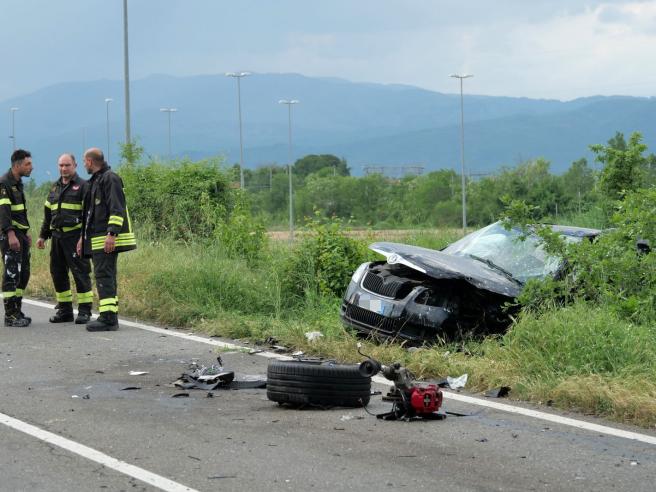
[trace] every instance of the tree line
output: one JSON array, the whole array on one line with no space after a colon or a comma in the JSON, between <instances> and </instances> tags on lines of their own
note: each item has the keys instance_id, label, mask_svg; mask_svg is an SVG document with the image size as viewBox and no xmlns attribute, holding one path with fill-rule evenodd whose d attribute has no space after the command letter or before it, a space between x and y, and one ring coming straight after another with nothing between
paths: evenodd
<instances>
[{"instance_id":1,"label":"tree line","mask_svg":"<svg viewBox=\"0 0 656 492\"><path fill-rule=\"evenodd\" d=\"M622 192L653 184L655 180L656 158L653 154L644 154L647 150L639 133L632 134L628 140L619 131L604 145L590 145L596 160L591 165L585 157L574 161L565 173L558 175L550 172L550 162L544 158L531 159L513 167L504 167L494 175L466 181L468 224L472 226L484 225L497 219L510 199L523 201L536 207L541 219L557 221L575 215L579 216L599 209L603 197L618 197ZM314 217L317 211L326 216L349 220L356 226L389 227L440 227L461 225L461 178L454 170L443 169L422 175L392 179L376 173L361 177L352 176L345 160L332 155L308 155L294 162L292 173L295 217ZM255 170L245 169L246 189L251 201L253 212L269 225L286 224L289 208L289 179L286 166L270 165ZM238 174L239 168L235 165L233 172Z\"/></svg>"}]
</instances>

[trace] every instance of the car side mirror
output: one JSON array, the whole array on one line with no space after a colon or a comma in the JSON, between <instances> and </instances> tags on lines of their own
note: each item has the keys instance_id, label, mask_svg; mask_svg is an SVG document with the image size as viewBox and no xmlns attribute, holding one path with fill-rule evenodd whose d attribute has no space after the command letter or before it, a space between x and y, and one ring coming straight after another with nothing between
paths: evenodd
<instances>
[{"instance_id":1,"label":"car side mirror","mask_svg":"<svg viewBox=\"0 0 656 492\"><path fill-rule=\"evenodd\" d=\"M647 254L651 252L651 248L649 240L643 239L638 239L636 242L636 248L639 254Z\"/></svg>"}]
</instances>

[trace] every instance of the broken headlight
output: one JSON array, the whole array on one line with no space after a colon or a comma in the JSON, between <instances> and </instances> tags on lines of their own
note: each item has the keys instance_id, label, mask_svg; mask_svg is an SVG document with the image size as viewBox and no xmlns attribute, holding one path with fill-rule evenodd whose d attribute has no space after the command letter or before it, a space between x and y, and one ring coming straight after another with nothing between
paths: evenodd
<instances>
[{"instance_id":1,"label":"broken headlight","mask_svg":"<svg viewBox=\"0 0 656 492\"><path fill-rule=\"evenodd\" d=\"M360 265L353 274L351 280L353 282L356 284L359 284L366 271L371 263L372 262L368 262Z\"/></svg>"}]
</instances>

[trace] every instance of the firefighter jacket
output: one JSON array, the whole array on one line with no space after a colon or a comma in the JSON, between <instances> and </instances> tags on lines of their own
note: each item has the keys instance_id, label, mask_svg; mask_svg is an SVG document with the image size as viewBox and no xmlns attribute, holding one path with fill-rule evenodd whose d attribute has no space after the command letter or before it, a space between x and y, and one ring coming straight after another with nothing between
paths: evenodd
<instances>
[{"instance_id":1,"label":"firefighter jacket","mask_svg":"<svg viewBox=\"0 0 656 492\"><path fill-rule=\"evenodd\" d=\"M58 179L52 186L44 205L44 219L39 236L44 239L48 239L54 235L59 237L64 234L69 235L80 235L82 227L82 212L84 196L88 188L87 182L75 173L65 185L62 181L62 178Z\"/></svg>"},{"instance_id":2,"label":"firefighter jacket","mask_svg":"<svg viewBox=\"0 0 656 492\"><path fill-rule=\"evenodd\" d=\"M83 255L89 257L94 253L103 251L106 237L110 233L116 236L116 252L126 251L136 249L136 241L127 207L121 178L111 170L110 166L106 165L95 173L88 182L89 189L85 196L83 208Z\"/></svg>"},{"instance_id":3,"label":"firefighter jacket","mask_svg":"<svg viewBox=\"0 0 656 492\"><path fill-rule=\"evenodd\" d=\"M16 180L10 170L0 178L0 229L3 236L10 230L19 231L26 233L29 229L29 225L26 208L22 180Z\"/></svg>"}]
</instances>

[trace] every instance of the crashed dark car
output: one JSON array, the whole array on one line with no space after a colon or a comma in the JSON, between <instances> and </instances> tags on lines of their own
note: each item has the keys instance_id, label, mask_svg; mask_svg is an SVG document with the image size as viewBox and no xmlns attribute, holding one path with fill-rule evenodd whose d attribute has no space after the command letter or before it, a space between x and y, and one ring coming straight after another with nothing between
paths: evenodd
<instances>
[{"instance_id":1,"label":"crashed dark car","mask_svg":"<svg viewBox=\"0 0 656 492\"><path fill-rule=\"evenodd\" d=\"M521 240L522 233L515 229L507 230L501 223L497 222L469 234L439 251L400 243L378 242L370 245L370 249L386 257L386 261L364 262L353 274L341 306L341 319L345 325L374 338L395 339L421 343L442 340L454 340L505 332L517 307L508 307L517 297L528 280L557 276L563 269L563 260L545 253L543 242L533 234ZM599 234L600 230L563 226L550 226L569 241L591 240Z\"/></svg>"}]
</instances>

